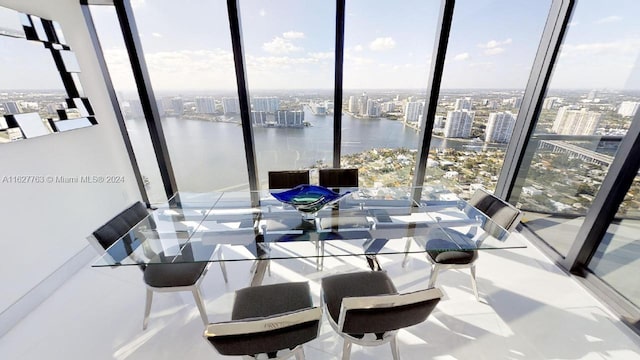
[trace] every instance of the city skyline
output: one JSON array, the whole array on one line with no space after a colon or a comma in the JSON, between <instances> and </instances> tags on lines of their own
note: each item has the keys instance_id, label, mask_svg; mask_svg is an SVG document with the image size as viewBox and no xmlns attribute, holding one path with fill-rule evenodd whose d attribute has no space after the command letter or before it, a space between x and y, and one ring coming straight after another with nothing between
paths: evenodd
<instances>
[{"instance_id":1,"label":"city skyline","mask_svg":"<svg viewBox=\"0 0 640 360\"><path fill-rule=\"evenodd\" d=\"M132 3L154 91L233 91L236 86L225 1L192 1L183 3L137 0ZM457 1L442 82L442 89L524 89L549 9L550 1L531 2L527 1L485 0L486 1ZM324 2L304 4L289 0L268 4L255 1L240 2L249 90L283 89L284 90L333 89L333 68L335 5ZM423 89L427 87L427 79L440 1L432 0L381 4L362 1L348 1L346 10L344 76L344 89ZM640 89L640 71L636 67L640 46L640 37L631 18L623 15L640 11L640 4L629 1L617 1L615 5L578 2L550 86L559 89ZM135 89L112 7L93 6L92 11L116 90L129 91ZM44 67L29 56L24 63L3 65L0 74L8 83L31 85L22 88L58 88L59 80L38 73L25 79L24 74ZM15 47L26 47L17 38L0 51L2 64L15 53Z\"/></svg>"}]
</instances>

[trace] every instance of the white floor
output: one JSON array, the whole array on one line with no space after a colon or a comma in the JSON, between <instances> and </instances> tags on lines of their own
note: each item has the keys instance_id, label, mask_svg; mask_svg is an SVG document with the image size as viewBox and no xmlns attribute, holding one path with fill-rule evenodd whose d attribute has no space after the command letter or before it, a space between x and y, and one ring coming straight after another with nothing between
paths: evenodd
<instances>
[{"instance_id":1,"label":"white floor","mask_svg":"<svg viewBox=\"0 0 640 360\"><path fill-rule=\"evenodd\" d=\"M401 358L409 359L640 359L640 338L618 321L594 298L575 281L556 267L533 247L527 249L483 251L478 262L478 283L483 302L477 302L472 294L468 272L451 270L443 272L438 279L438 285L446 296L425 323L401 331L399 335ZM222 359L202 336L203 326L190 293L160 293L155 296L149 328L145 332L141 330L144 301L144 290L140 271L135 268L92 268L88 265L26 319L0 339L0 359L20 360L25 359L154 359ZM210 322L228 320L235 289L247 286L250 280L249 262L239 262L226 265L231 274L229 284L225 286L218 266L214 263L204 281L203 289ZM317 272L313 264L302 259L272 262L272 275L265 277L265 283L310 280L316 303L319 304L319 279L326 274L366 269L366 261L361 258L326 259L325 272ZM379 260L402 292L427 286L428 266L423 256L414 255L405 269L400 266L402 256L383 257ZM305 345L307 359L340 359L342 342L325 321L319 338ZM389 347L365 348L354 345L351 359L391 359Z\"/></svg>"}]
</instances>

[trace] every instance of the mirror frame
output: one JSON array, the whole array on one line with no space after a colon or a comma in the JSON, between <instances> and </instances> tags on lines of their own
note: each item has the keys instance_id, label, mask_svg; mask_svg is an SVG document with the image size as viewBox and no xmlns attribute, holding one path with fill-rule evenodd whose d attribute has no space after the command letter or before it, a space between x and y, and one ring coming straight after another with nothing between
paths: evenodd
<instances>
[{"instance_id":1,"label":"mirror frame","mask_svg":"<svg viewBox=\"0 0 640 360\"><path fill-rule=\"evenodd\" d=\"M62 32L61 25L57 22L4 7L0 7L0 11L4 12L8 20L14 12L17 21L7 27L0 24L0 36L4 36L42 43L45 49L49 49L63 84L66 94L65 100L67 108L57 110L58 119L50 118L42 118L38 113L34 113L40 118L47 129L47 133L39 133L33 136L23 129L20 121L16 121L16 117L31 113L13 113L0 116L0 137L5 138L7 143L19 140L97 125L94 112L89 100L84 94L78 75L80 68L74 53L70 49Z\"/></svg>"}]
</instances>

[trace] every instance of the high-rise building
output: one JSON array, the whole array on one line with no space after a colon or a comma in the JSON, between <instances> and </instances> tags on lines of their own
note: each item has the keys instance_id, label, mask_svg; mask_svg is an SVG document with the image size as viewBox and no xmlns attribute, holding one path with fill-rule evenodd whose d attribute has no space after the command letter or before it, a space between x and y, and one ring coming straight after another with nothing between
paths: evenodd
<instances>
[{"instance_id":1,"label":"high-rise building","mask_svg":"<svg viewBox=\"0 0 640 360\"><path fill-rule=\"evenodd\" d=\"M264 111L268 113L273 113L279 110L279 97L252 97L251 100L254 111Z\"/></svg>"},{"instance_id":2,"label":"high-rise building","mask_svg":"<svg viewBox=\"0 0 640 360\"><path fill-rule=\"evenodd\" d=\"M444 136L448 138L469 138L471 134L471 130L475 112L466 110L459 110L457 111L449 111L447 114L447 119L445 125L444 132Z\"/></svg>"},{"instance_id":3,"label":"high-rise building","mask_svg":"<svg viewBox=\"0 0 640 360\"><path fill-rule=\"evenodd\" d=\"M303 126L304 118L304 111L278 110L275 114L275 121L278 126L291 127L298 127Z\"/></svg>"},{"instance_id":4,"label":"high-rise building","mask_svg":"<svg viewBox=\"0 0 640 360\"><path fill-rule=\"evenodd\" d=\"M3 102L3 107L6 114L17 114L21 112L20 107L18 103L14 101Z\"/></svg>"},{"instance_id":5,"label":"high-rise building","mask_svg":"<svg viewBox=\"0 0 640 360\"><path fill-rule=\"evenodd\" d=\"M636 112L637 112L639 107L640 107L640 102L627 101L623 101L620 105L618 109L617 113L622 116L631 117L635 116Z\"/></svg>"},{"instance_id":6,"label":"high-rise building","mask_svg":"<svg viewBox=\"0 0 640 360\"><path fill-rule=\"evenodd\" d=\"M553 108L557 101L557 98L555 97L548 97L544 99L543 104L543 109L548 110Z\"/></svg>"},{"instance_id":7,"label":"high-rise building","mask_svg":"<svg viewBox=\"0 0 640 360\"><path fill-rule=\"evenodd\" d=\"M510 106L517 109L520 108L522 101L522 97L513 97L511 98L503 99L503 105Z\"/></svg>"},{"instance_id":8,"label":"high-rise building","mask_svg":"<svg viewBox=\"0 0 640 360\"><path fill-rule=\"evenodd\" d=\"M597 96L597 92L596 90L592 90L588 93L587 98L587 100L595 100Z\"/></svg>"},{"instance_id":9,"label":"high-rise building","mask_svg":"<svg viewBox=\"0 0 640 360\"><path fill-rule=\"evenodd\" d=\"M240 112L239 105L239 99L237 98L225 98L227 97L223 98L222 99L223 110L224 114L237 114Z\"/></svg>"},{"instance_id":10,"label":"high-rise building","mask_svg":"<svg viewBox=\"0 0 640 360\"><path fill-rule=\"evenodd\" d=\"M419 121L420 116L423 114L424 107L424 103L422 102L408 102L405 106L405 122L414 122Z\"/></svg>"},{"instance_id":11,"label":"high-rise building","mask_svg":"<svg viewBox=\"0 0 640 360\"><path fill-rule=\"evenodd\" d=\"M385 113L393 112L395 109L395 103L393 102L386 102L382 104L381 105L381 111Z\"/></svg>"},{"instance_id":12,"label":"high-rise building","mask_svg":"<svg viewBox=\"0 0 640 360\"><path fill-rule=\"evenodd\" d=\"M182 116L184 113L184 103L182 98L178 97L171 99L171 109L172 111L175 116Z\"/></svg>"},{"instance_id":13,"label":"high-rise building","mask_svg":"<svg viewBox=\"0 0 640 360\"><path fill-rule=\"evenodd\" d=\"M508 143L515 127L516 115L510 112L500 112L496 113L490 113L485 132L485 142Z\"/></svg>"},{"instance_id":14,"label":"high-rise building","mask_svg":"<svg viewBox=\"0 0 640 360\"><path fill-rule=\"evenodd\" d=\"M366 110L366 114L363 114L369 117L379 117L381 112L379 103L376 101L368 98L367 103Z\"/></svg>"},{"instance_id":15,"label":"high-rise building","mask_svg":"<svg viewBox=\"0 0 640 360\"><path fill-rule=\"evenodd\" d=\"M216 112L215 102L213 97L197 97L195 98L196 106L196 111L197 113L206 114L212 114Z\"/></svg>"},{"instance_id":16,"label":"high-rise building","mask_svg":"<svg viewBox=\"0 0 640 360\"><path fill-rule=\"evenodd\" d=\"M366 115L367 111L368 96L367 96L366 92L362 92L364 93L359 97L358 102L358 114L362 115Z\"/></svg>"},{"instance_id":17,"label":"high-rise building","mask_svg":"<svg viewBox=\"0 0 640 360\"><path fill-rule=\"evenodd\" d=\"M552 127L552 131L558 134L569 135L594 135L599 123L601 117L601 113L590 111L584 108L580 110L573 110L566 106L560 108Z\"/></svg>"},{"instance_id":18,"label":"high-rise building","mask_svg":"<svg viewBox=\"0 0 640 360\"><path fill-rule=\"evenodd\" d=\"M251 121L253 125L265 125L267 120L267 113L264 111L251 111Z\"/></svg>"},{"instance_id":19,"label":"high-rise building","mask_svg":"<svg viewBox=\"0 0 640 360\"><path fill-rule=\"evenodd\" d=\"M357 101L354 95L349 97L348 106L348 111L353 114L357 113Z\"/></svg>"},{"instance_id":20,"label":"high-rise building","mask_svg":"<svg viewBox=\"0 0 640 360\"><path fill-rule=\"evenodd\" d=\"M472 110L472 105L471 98L465 98L463 99L456 99L454 111L462 110Z\"/></svg>"}]
</instances>

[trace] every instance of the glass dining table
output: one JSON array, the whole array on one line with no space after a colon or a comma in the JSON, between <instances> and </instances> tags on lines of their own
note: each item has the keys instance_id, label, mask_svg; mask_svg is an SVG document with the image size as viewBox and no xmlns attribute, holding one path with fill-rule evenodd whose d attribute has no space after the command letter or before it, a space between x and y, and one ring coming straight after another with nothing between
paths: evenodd
<instances>
[{"instance_id":1,"label":"glass dining table","mask_svg":"<svg viewBox=\"0 0 640 360\"><path fill-rule=\"evenodd\" d=\"M269 191L257 191L194 193L180 192L164 203L154 205L150 214L110 247L93 263L93 267L139 265L152 263L253 261L301 258L314 258L318 267L322 268L325 257L361 256L371 258L381 255L423 253L427 251L508 249L525 247L525 244L496 224L487 216L462 200L413 202L408 188L363 189L358 187L338 202L322 209L310 217L275 199ZM417 238L424 239L438 238L445 241L413 241ZM437 244L438 248L426 248L425 244Z\"/></svg>"}]
</instances>

